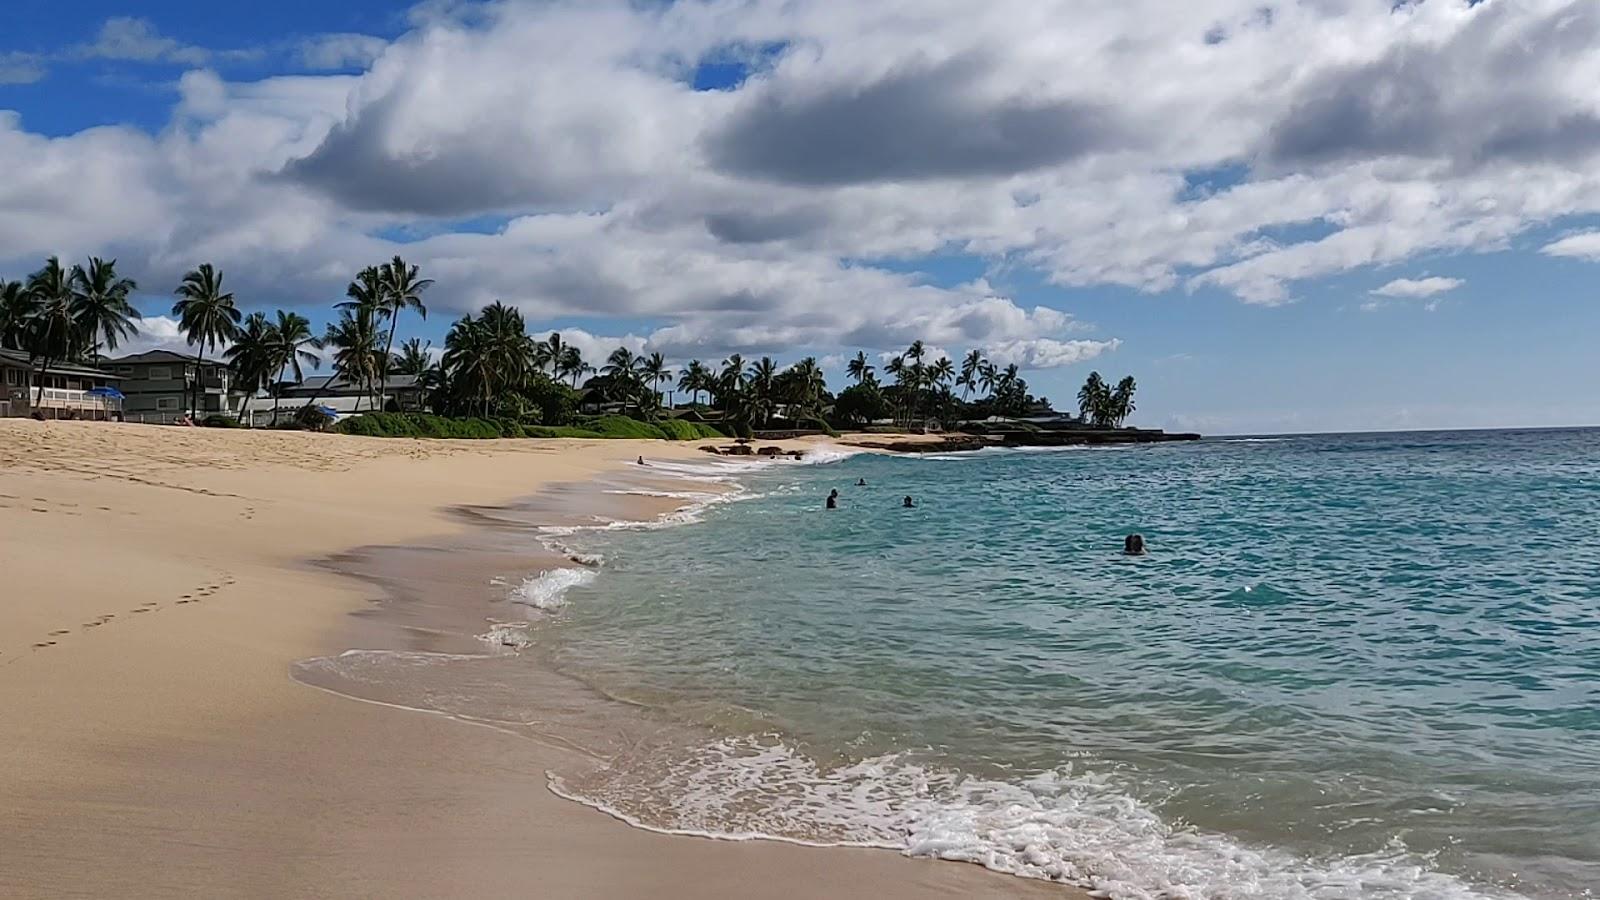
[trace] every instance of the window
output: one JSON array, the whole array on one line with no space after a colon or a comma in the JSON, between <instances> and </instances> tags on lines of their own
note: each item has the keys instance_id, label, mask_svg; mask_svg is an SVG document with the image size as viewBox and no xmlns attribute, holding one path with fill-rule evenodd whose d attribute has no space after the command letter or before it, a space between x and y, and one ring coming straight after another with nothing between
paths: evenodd
<instances>
[{"instance_id":1,"label":"window","mask_svg":"<svg viewBox=\"0 0 1600 900\"><path fill-rule=\"evenodd\" d=\"M24 374L22 370L16 369L7 369L5 372L5 384L12 386L21 386L24 382Z\"/></svg>"},{"instance_id":2,"label":"window","mask_svg":"<svg viewBox=\"0 0 1600 900\"><path fill-rule=\"evenodd\" d=\"M156 407L158 411L176 411L179 407L179 402L178 398L172 397L160 397L156 399Z\"/></svg>"},{"instance_id":3,"label":"window","mask_svg":"<svg viewBox=\"0 0 1600 900\"><path fill-rule=\"evenodd\" d=\"M171 368L167 366L152 366L147 373L150 380L170 380L172 377Z\"/></svg>"},{"instance_id":4,"label":"window","mask_svg":"<svg viewBox=\"0 0 1600 900\"><path fill-rule=\"evenodd\" d=\"M119 374L128 375L133 374L133 367L128 365L120 365L115 367L115 372Z\"/></svg>"}]
</instances>

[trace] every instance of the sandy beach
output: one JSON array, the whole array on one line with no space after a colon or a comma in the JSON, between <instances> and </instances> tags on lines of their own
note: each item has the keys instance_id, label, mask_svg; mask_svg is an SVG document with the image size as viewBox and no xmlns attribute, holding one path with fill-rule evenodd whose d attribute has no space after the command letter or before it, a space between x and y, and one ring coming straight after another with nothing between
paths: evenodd
<instances>
[{"instance_id":1,"label":"sandy beach","mask_svg":"<svg viewBox=\"0 0 1600 900\"><path fill-rule=\"evenodd\" d=\"M636 458L699 455L692 445L611 441L438 442L90 423L0 420L0 809L0 894L11 897L127 896L374 897L503 896L580 897L887 897L1076 896L1069 889L998 875L975 866L907 859L891 852L671 837L638 830L549 793L544 777L559 749L448 719L351 700L296 683L287 674L297 660L347 649L352 616L378 598L377 587L316 564L351 548L405 543L466 528L453 507L506 503L554 483L581 481Z\"/></svg>"}]
</instances>

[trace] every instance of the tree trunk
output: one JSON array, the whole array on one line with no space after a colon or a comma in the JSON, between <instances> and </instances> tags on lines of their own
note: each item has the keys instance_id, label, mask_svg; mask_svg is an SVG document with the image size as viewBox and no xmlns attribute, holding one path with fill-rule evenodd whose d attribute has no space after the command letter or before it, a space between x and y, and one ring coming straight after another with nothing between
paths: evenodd
<instances>
[{"instance_id":1,"label":"tree trunk","mask_svg":"<svg viewBox=\"0 0 1600 900\"><path fill-rule=\"evenodd\" d=\"M37 393L34 405L34 411L38 412L42 402L43 391L45 388L45 380L50 360L49 356L47 355L42 358L39 373L39 382L37 386Z\"/></svg>"},{"instance_id":2,"label":"tree trunk","mask_svg":"<svg viewBox=\"0 0 1600 900\"><path fill-rule=\"evenodd\" d=\"M287 363L280 370L280 376L276 385L272 385L273 401L273 409L271 422L273 427L277 427L279 412L279 402L281 395L281 385L286 377Z\"/></svg>"},{"instance_id":3,"label":"tree trunk","mask_svg":"<svg viewBox=\"0 0 1600 900\"><path fill-rule=\"evenodd\" d=\"M192 421L198 414L197 408L203 385L203 356L205 345L202 340L197 351L197 363L190 409L188 414Z\"/></svg>"},{"instance_id":4,"label":"tree trunk","mask_svg":"<svg viewBox=\"0 0 1600 900\"><path fill-rule=\"evenodd\" d=\"M391 361L392 345L397 324L399 310L397 308L391 317L391 324L382 361L382 367L380 375L379 396L380 411L384 411L384 398L387 388L387 377Z\"/></svg>"}]
</instances>

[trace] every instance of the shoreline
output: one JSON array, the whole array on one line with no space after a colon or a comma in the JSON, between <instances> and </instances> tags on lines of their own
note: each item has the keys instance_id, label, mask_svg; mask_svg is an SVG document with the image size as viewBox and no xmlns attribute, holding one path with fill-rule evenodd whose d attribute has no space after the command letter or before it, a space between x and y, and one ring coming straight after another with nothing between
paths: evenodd
<instances>
[{"instance_id":1,"label":"shoreline","mask_svg":"<svg viewBox=\"0 0 1600 900\"><path fill-rule=\"evenodd\" d=\"M545 896L832 896L870 891L888 896L1073 896L1069 888L873 850L686 839L633 828L551 793L524 740L331 696L286 678L290 663L337 651L346 626L371 605L372 589L305 563L354 546L415 544L431 535L464 533L447 508L502 503L551 484L621 467L636 454L695 454L695 444L605 441L440 442L27 422L0 425L0 560L20 601L0 610L0 713L14 726L0 742L0 803L14 813L0 829L11 863L0 875L0 892L12 896L104 895L136 882L150 896L522 894L534 882Z\"/></svg>"}]
</instances>

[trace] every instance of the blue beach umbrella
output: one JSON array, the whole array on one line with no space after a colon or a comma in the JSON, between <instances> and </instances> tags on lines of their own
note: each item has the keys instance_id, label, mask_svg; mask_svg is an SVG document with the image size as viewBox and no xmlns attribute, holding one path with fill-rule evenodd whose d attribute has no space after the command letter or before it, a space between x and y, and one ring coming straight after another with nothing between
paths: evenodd
<instances>
[{"instance_id":1,"label":"blue beach umbrella","mask_svg":"<svg viewBox=\"0 0 1600 900\"><path fill-rule=\"evenodd\" d=\"M104 397L109 399L120 400L125 399L125 395L119 390L113 387L107 386L103 386L90 389L86 392L87 395Z\"/></svg>"},{"instance_id":2,"label":"blue beach umbrella","mask_svg":"<svg viewBox=\"0 0 1600 900\"><path fill-rule=\"evenodd\" d=\"M325 415L330 418L336 418L339 416L339 412L335 409L329 406L323 405L317 405L316 409Z\"/></svg>"}]
</instances>

